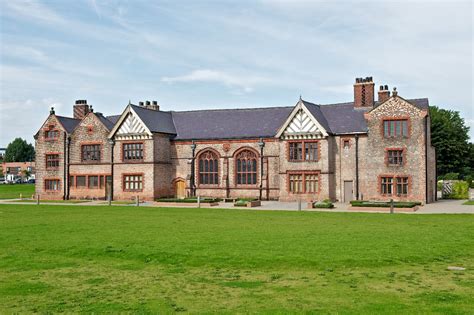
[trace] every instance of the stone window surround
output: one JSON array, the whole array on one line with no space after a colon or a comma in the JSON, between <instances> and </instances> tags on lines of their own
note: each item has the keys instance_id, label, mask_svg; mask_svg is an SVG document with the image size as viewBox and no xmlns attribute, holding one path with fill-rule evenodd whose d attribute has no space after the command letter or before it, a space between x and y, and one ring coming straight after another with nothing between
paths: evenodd
<instances>
[{"instance_id":1,"label":"stone window surround","mask_svg":"<svg viewBox=\"0 0 474 315\"><path fill-rule=\"evenodd\" d=\"M286 180L286 185L287 185L286 189L289 194L294 195L302 195L315 194L319 195L321 190L321 175L320 177L321 171L319 170L305 170L299 171L294 170L290 171L287 171L286 174L287 179ZM306 190L305 179L305 175L318 175L318 190L317 192L313 192L307 193ZM290 175L302 175L302 186L304 191L297 193L291 192L290 189Z\"/></svg>"},{"instance_id":2,"label":"stone window surround","mask_svg":"<svg viewBox=\"0 0 474 315\"><path fill-rule=\"evenodd\" d=\"M235 187L257 187L259 184L259 166L260 168L258 159L259 161L260 154L254 149L250 147L241 147L235 151L233 156L234 162L234 181ZM252 152L255 156L256 161L255 178L256 181L255 184L238 184L238 179L237 181L238 174L237 163L238 159L238 155L244 151L248 151Z\"/></svg>"},{"instance_id":3,"label":"stone window surround","mask_svg":"<svg viewBox=\"0 0 474 315\"><path fill-rule=\"evenodd\" d=\"M122 186L122 191L125 192L143 192L145 187L144 173L122 173L122 182L121 180ZM125 189L125 177L127 176L140 176L141 178L141 189Z\"/></svg>"},{"instance_id":4,"label":"stone window surround","mask_svg":"<svg viewBox=\"0 0 474 315\"><path fill-rule=\"evenodd\" d=\"M58 170L59 168L59 164L61 160L61 153L59 152L49 152L45 153L45 169L48 170ZM57 160L58 162L58 166L54 167L48 167L48 156L50 156L51 155L56 155L58 156ZM55 160L56 162L56 159Z\"/></svg>"},{"instance_id":5,"label":"stone window surround","mask_svg":"<svg viewBox=\"0 0 474 315\"><path fill-rule=\"evenodd\" d=\"M318 162L320 161L321 145L320 140L288 140L286 145L287 161L292 163L311 162ZM300 160L291 160L290 157L290 143L302 143L302 159ZM317 143L318 148L317 149L317 153L318 155L316 160L306 160L305 147L305 143Z\"/></svg>"},{"instance_id":6,"label":"stone window surround","mask_svg":"<svg viewBox=\"0 0 474 315\"><path fill-rule=\"evenodd\" d=\"M61 190L61 179L59 178L45 178L44 181L44 191L49 192L54 192L54 193L62 191ZM48 189L47 181L57 181L58 183L58 189Z\"/></svg>"},{"instance_id":7,"label":"stone window surround","mask_svg":"<svg viewBox=\"0 0 474 315\"><path fill-rule=\"evenodd\" d=\"M381 137L385 139L395 139L406 138L410 138L411 134L411 120L409 116L382 116L381 119L380 127ZM384 129L385 120L386 121L403 121L406 120L407 122L407 136L385 136Z\"/></svg>"},{"instance_id":8,"label":"stone window surround","mask_svg":"<svg viewBox=\"0 0 474 315\"><path fill-rule=\"evenodd\" d=\"M196 183L197 188L208 188L219 187L220 183L221 167L220 163L221 159L221 156L218 151L210 147L206 147L199 151L195 159L196 163L195 168L195 179L197 183ZM209 151L210 151L216 156L218 169L217 170L217 183L215 184L204 184L200 182L200 178L199 163L201 155Z\"/></svg>"},{"instance_id":9,"label":"stone window surround","mask_svg":"<svg viewBox=\"0 0 474 315\"><path fill-rule=\"evenodd\" d=\"M402 175L386 174L382 174L378 176L377 183L378 191L379 195L389 197L391 196L396 197L406 197L410 196L410 194L412 186L412 176L410 175ZM382 178L386 178L384 177L392 178L393 180L392 185L392 194L383 194L381 190L381 184ZM408 180L407 194L405 195L398 194L397 187L397 178L407 178Z\"/></svg>"},{"instance_id":10,"label":"stone window surround","mask_svg":"<svg viewBox=\"0 0 474 315\"><path fill-rule=\"evenodd\" d=\"M86 174L78 174L74 173L69 175L69 182L70 184L70 179L73 178L73 185L70 185L70 188L73 189L105 189L105 185L107 176L112 176L109 174L92 174L94 173ZM92 188L89 187L89 176L97 176L99 181L99 183L98 187ZM83 186L77 187L77 177L82 177L80 176L85 177L85 186ZM101 177L104 177L103 186L101 184Z\"/></svg>"},{"instance_id":11,"label":"stone window surround","mask_svg":"<svg viewBox=\"0 0 474 315\"><path fill-rule=\"evenodd\" d=\"M60 137L60 131L56 126L55 124L51 124L47 126L48 127L44 129L44 140L50 142L54 141L58 141ZM48 132L51 132L49 131L53 131L57 132L57 136L55 137L47 137Z\"/></svg>"},{"instance_id":12,"label":"stone window surround","mask_svg":"<svg viewBox=\"0 0 474 315\"><path fill-rule=\"evenodd\" d=\"M103 143L99 141L94 141L90 142L81 142L80 145L80 159L81 163L85 164L90 163L98 163L102 161L104 148ZM83 147L88 145L90 146L93 145L99 145L99 160L84 160L83 151Z\"/></svg>"},{"instance_id":13,"label":"stone window surround","mask_svg":"<svg viewBox=\"0 0 474 315\"><path fill-rule=\"evenodd\" d=\"M141 163L145 160L146 152L146 148L145 143L144 141L128 140L126 141L120 141L120 153L121 161L124 163ZM125 159L125 155L124 146L131 144L141 144L142 146L142 159Z\"/></svg>"},{"instance_id":14,"label":"stone window surround","mask_svg":"<svg viewBox=\"0 0 474 315\"><path fill-rule=\"evenodd\" d=\"M391 167L400 167L405 166L407 159L406 152L406 148L404 147L388 147L390 148L385 148L384 156L385 164L386 166ZM402 164L389 164L389 162L388 155L389 151L402 151Z\"/></svg>"}]
</instances>

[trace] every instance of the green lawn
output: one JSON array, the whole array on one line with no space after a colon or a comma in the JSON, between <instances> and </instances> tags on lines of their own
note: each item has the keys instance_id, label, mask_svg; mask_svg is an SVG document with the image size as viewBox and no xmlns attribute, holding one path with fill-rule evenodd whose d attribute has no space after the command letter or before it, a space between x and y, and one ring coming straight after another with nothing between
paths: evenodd
<instances>
[{"instance_id":1,"label":"green lawn","mask_svg":"<svg viewBox=\"0 0 474 315\"><path fill-rule=\"evenodd\" d=\"M43 203L72 203L70 204L85 203L90 202L90 200L80 200L73 199L69 200L40 200L40 204ZM22 199L20 200L13 200L13 202L28 203L35 203L38 201L34 199Z\"/></svg>"},{"instance_id":2,"label":"green lawn","mask_svg":"<svg viewBox=\"0 0 474 315\"><path fill-rule=\"evenodd\" d=\"M0 199L9 199L20 198L20 194L22 194L23 198L30 198L35 192L35 185L33 184L4 184L0 185Z\"/></svg>"},{"instance_id":3,"label":"green lawn","mask_svg":"<svg viewBox=\"0 0 474 315\"><path fill-rule=\"evenodd\" d=\"M474 200L469 200L465 202L464 201L463 205L474 205Z\"/></svg>"},{"instance_id":4,"label":"green lawn","mask_svg":"<svg viewBox=\"0 0 474 315\"><path fill-rule=\"evenodd\" d=\"M167 208L45 205L19 205L0 205L0 313L112 312L167 313L180 311L195 313L291 313L316 312L349 314L380 313L404 314L408 313L471 314L474 306L474 215L435 215L332 213ZM466 271L448 271L447 266L463 266Z\"/></svg>"}]
</instances>

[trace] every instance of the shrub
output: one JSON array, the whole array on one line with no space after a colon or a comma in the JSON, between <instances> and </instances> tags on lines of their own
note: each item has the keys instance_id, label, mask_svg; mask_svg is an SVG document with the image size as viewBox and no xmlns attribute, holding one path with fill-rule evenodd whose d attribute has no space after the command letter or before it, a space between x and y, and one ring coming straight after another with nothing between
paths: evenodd
<instances>
[{"instance_id":1,"label":"shrub","mask_svg":"<svg viewBox=\"0 0 474 315\"><path fill-rule=\"evenodd\" d=\"M443 198L448 199L468 199L469 197L469 186L467 182L463 181L452 182L452 193L448 195L443 196Z\"/></svg>"},{"instance_id":2,"label":"shrub","mask_svg":"<svg viewBox=\"0 0 474 315\"><path fill-rule=\"evenodd\" d=\"M317 202L313 203L313 208L323 208L330 209L334 208L334 207L333 203L329 200L325 200L321 202Z\"/></svg>"},{"instance_id":3,"label":"shrub","mask_svg":"<svg viewBox=\"0 0 474 315\"><path fill-rule=\"evenodd\" d=\"M369 201L355 200L350 202L352 206L357 207L390 207L391 205L389 201ZM418 205L421 205L421 202L403 201L394 201L394 208L412 208Z\"/></svg>"}]
</instances>

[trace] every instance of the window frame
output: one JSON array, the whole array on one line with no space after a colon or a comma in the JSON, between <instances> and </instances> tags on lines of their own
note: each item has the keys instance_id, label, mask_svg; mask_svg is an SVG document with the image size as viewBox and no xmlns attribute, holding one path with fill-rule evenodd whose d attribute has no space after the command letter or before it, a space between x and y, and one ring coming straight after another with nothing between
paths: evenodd
<instances>
[{"instance_id":1,"label":"window frame","mask_svg":"<svg viewBox=\"0 0 474 315\"><path fill-rule=\"evenodd\" d=\"M87 175L75 175L75 180L74 184L75 183L74 187L77 189L80 188L78 189L83 189L87 188ZM81 178L84 177L84 185L78 186L78 178Z\"/></svg>"},{"instance_id":2,"label":"window frame","mask_svg":"<svg viewBox=\"0 0 474 315\"><path fill-rule=\"evenodd\" d=\"M87 175L87 189L100 189L100 175ZM97 178L97 186L92 186L91 188L91 178Z\"/></svg>"},{"instance_id":3,"label":"window frame","mask_svg":"<svg viewBox=\"0 0 474 315\"><path fill-rule=\"evenodd\" d=\"M385 117L382 119L381 128L381 132L382 136L386 139L390 139L409 138L411 134L411 129L410 118L406 116L402 117ZM397 122L401 122L400 127L401 134L399 136L397 133ZM406 136L404 133L403 122L406 121ZM387 127L388 134L385 133L385 124L389 122L388 129ZM394 123L393 128L393 132L391 123Z\"/></svg>"},{"instance_id":4,"label":"window frame","mask_svg":"<svg viewBox=\"0 0 474 315\"><path fill-rule=\"evenodd\" d=\"M122 188L123 192L143 192L145 184L144 177L144 173L126 173L122 174ZM133 176L133 177L137 176L141 177L141 180L137 181L133 180L127 182L133 183L140 183L140 186L142 186L138 189L127 189L126 187L126 183L127 183L126 177L130 177Z\"/></svg>"},{"instance_id":5,"label":"window frame","mask_svg":"<svg viewBox=\"0 0 474 315\"><path fill-rule=\"evenodd\" d=\"M126 141L128 142L123 142L121 145L121 156L122 162L127 163L139 163L144 161L145 157L145 143L142 141ZM136 151L141 152L141 158L139 159L131 159L125 157L129 155L125 153L129 151L132 151L130 152ZM126 146L131 146L133 145L141 145L141 150L140 148L136 149L135 148L131 149L125 149Z\"/></svg>"},{"instance_id":6,"label":"window frame","mask_svg":"<svg viewBox=\"0 0 474 315\"><path fill-rule=\"evenodd\" d=\"M399 197L407 197L410 195L411 189L411 176L409 175L399 175L383 174L378 177L378 187L380 195L390 197L394 196ZM382 186L382 182L384 178L391 179L392 190L391 194L385 193L383 191ZM398 187L400 178L401 179L405 179L407 180L399 184L406 185L406 189L407 193L403 194L399 192L399 187Z\"/></svg>"},{"instance_id":7,"label":"window frame","mask_svg":"<svg viewBox=\"0 0 474 315\"><path fill-rule=\"evenodd\" d=\"M319 195L320 194L321 186L321 172L319 171L291 171L287 172L287 192L290 194L298 195L303 194L315 194ZM302 177L302 191L300 192L295 192L291 191L291 176L293 175L301 175ZM307 192L306 177L308 175L317 175L317 191L313 192Z\"/></svg>"},{"instance_id":8,"label":"window frame","mask_svg":"<svg viewBox=\"0 0 474 315\"><path fill-rule=\"evenodd\" d=\"M61 179L57 178L47 178L45 179L44 180L44 191L47 192L60 192L62 188L61 185ZM57 182L57 189L49 189L47 183L50 182Z\"/></svg>"},{"instance_id":9,"label":"window frame","mask_svg":"<svg viewBox=\"0 0 474 315\"><path fill-rule=\"evenodd\" d=\"M90 142L92 143L81 143L81 150L80 155L82 164L83 163L100 163L102 159L102 150L103 146L102 143L94 142ZM91 147L94 146L98 146L98 150L92 151L89 152L97 152L99 156L98 155L98 159L85 159L84 156L84 147Z\"/></svg>"},{"instance_id":10,"label":"window frame","mask_svg":"<svg viewBox=\"0 0 474 315\"><path fill-rule=\"evenodd\" d=\"M60 130L55 126L57 125L49 125L44 131L44 140L47 141L58 141L60 137ZM49 132L54 132L56 136L52 137L50 137L48 136Z\"/></svg>"},{"instance_id":11,"label":"window frame","mask_svg":"<svg viewBox=\"0 0 474 315\"><path fill-rule=\"evenodd\" d=\"M319 162L320 160L321 145L320 140L291 140L287 141L287 161L290 162ZM307 159L306 156L306 144L315 144L317 145L316 152L317 156L316 159ZM292 145L296 145L294 144L301 144L301 159L292 159Z\"/></svg>"},{"instance_id":12,"label":"window frame","mask_svg":"<svg viewBox=\"0 0 474 315\"><path fill-rule=\"evenodd\" d=\"M259 160L259 155L254 149L250 148L243 148L236 151L234 155L234 176L235 186L242 187L253 187L258 185L259 181L259 166L258 158ZM251 161L255 160L255 166L254 170L248 171L248 167L246 171L242 171L242 163L240 172L238 166L240 160ZM240 155L248 152L254 156L248 156L244 159L239 156ZM243 175L245 175L246 182L239 183L239 174L241 179ZM247 183L249 175L252 180L252 176L255 180L255 183Z\"/></svg>"},{"instance_id":13,"label":"window frame","mask_svg":"<svg viewBox=\"0 0 474 315\"><path fill-rule=\"evenodd\" d=\"M385 162L386 166L393 167L400 167L405 165L406 163L407 158L406 157L406 149L404 148L386 148L385 151ZM400 154L395 158L400 159L401 157L401 163L396 164L392 163L390 163L390 152L400 152Z\"/></svg>"},{"instance_id":14,"label":"window frame","mask_svg":"<svg viewBox=\"0 0 474 315\"><path fill-rule=\"evenodd\" d=\"M59 169L60 165L61 158L60 157L60 153L56 152L49 152L45 154L45 166L46 170L55 170ZM49 161L50 162L57 162L57 166L48 166ZM57 158L56 159L48 160L48 156L57 156Z\"/></svg>"},{"instance_id":15,"label":"window frame","mask_svg":"<svg viewBox=\"0 0 474 315\"><path fill-rule=\"evenodd\" d=\"M197 156L197 165L196 169L197 175L197 183L198 187L218 187L220 183L220 156L218 152L212 149L208 148L202 150ZM208 161L215 161L215 165L213 165L217 167L217 170L209 171L211 170L205 171L201 171L201 163L202 157L207 153L213 155L214 159L205 159ZM202 180L201 175L207 175L209 179L211 175L215 179L215 183L208 183L210 182L204 183ZM210 163L208 168L210 170ZM205 167L203 164L203 169Z\"/></svg>"}]
</instances>

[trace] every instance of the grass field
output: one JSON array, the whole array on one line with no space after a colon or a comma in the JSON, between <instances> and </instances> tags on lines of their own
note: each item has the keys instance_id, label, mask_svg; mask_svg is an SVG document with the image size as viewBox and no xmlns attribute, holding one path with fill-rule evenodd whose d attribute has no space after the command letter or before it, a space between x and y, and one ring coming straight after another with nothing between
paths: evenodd
<instances>
[{"instance_id":1,"label":"grass field","mask_svg":"<svg viewBox=\"0 0 474 315\"><path fill-rule=\"evenodd\" d=\"M474 205L474 200L469 200L465 202L464 201L463 205Z\"/></svg>"},{"instance_id":2,"label":"grass field","mask_svg":"<svg viewBox=\"0 0 474 315\"><path fill-rule=\"evenodd\" d=\"M21 193L23 197L24 198L30 198L35 192L35 185L33 184L4 184L0 185L0 199L10 199L19 198Z\"/></svg>"},{"instance_id":3,"label":"grass field","mask_svg":"<svg viewBox=\"0 0 474 315\"><path fill-rule=\"evenodd\" d=\"M472 314L474 306L474 215L427 215L299 212L129 207L105 207L50 205L0 205L0 313L63 312L114 312L167 313L172 312L257 313L301 313L305 312L344 313L415 313ZM463 266L465 271L449 271L447 266Z\"/></svg>"}]
</instances>

